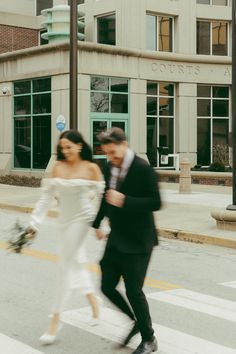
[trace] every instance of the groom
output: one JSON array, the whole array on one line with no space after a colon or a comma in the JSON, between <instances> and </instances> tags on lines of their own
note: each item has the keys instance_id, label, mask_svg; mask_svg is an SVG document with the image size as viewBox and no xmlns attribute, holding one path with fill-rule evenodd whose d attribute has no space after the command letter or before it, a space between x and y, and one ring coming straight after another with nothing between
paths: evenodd
<instances>
[{"instance_id":1,"label":"groom","mask_svg":"<svg viewBox=\"0 0 236 354\"><path fill-rule=\"evenodd\" d=\"M129 147L124 131L119 128L112 128L111 130L101 133L98 137L103 150L108 158L109 162L104 175L106 183L106 191L102 201L101 206L93 225L96 230L97 239L101 239L105 236L99 227L104 215L109 218L111 230L103 257L100 263L102 274L102 291L119 309L133 320L133 327L121 345L126 346L134 335L140 332L142 339L141 343L132 354L147 354L157 351L157 341L154 335L148 304L145 295L142 290L145 277L153 248L158 242L153 215L153 211L160 209L161 203L156 174L147 162L136 155ZM123 278L129 304L116 288L122 276Z\"/></svg>"}]
</instances>

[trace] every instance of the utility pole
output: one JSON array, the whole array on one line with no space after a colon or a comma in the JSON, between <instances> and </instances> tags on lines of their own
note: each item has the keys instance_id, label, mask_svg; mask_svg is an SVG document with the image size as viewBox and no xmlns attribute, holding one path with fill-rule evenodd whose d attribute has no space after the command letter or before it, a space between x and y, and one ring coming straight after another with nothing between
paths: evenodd
<instances>
[{"instance_id":1,"label":"utility pole","mask_svg":"<svg viewBox=\"0 0 236 354\"><path fill-rule=\"evenodd\" d=\"M232 90L231 88L232 93L231 98L232 96L231 102L232 100L232 205L227 206L227 210L235 210L236 212L236 27L236 17L235 19L236 13L236 0L232 0Z\"/></svg>"},{"instance_id":2,"label":"utility pole","mask_svg":"<svg viewBox=\"0 0 236 354\"><path fill-rule=\"evenodd\" d=\"M77 47L78 20L77 0L71 0L70 9L70 129L73 129L77 130L78 124L77 119L78 121L78 115L77 84L77 71L78 73L77 66L78 68L77 62L78 58Z\"/></svg>"}]
</instances>

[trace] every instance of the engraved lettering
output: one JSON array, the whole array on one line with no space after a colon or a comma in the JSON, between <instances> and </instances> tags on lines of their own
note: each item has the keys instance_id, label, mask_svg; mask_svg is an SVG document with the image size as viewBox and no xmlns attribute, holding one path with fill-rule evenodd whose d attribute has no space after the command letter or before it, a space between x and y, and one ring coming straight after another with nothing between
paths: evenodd
<instances>
[{"instance_id":1,"label":"engraved lettering","mask_svg":"<svg viewBox=\"0 0 236 354\"><path fill-rule=\"evenodd\" d=\"M166 71L166 65L164 64L160 64L160 71L162 72Z\"/></svg>"},{"instance_id":2,"label":"engraved lettering","mask_svg":"<svg viewBox=\"0 0 236 354\"><path fill-rule=\"evenodd\" d=\"M182 65L178 65L178 73L180 74L184 74L184 66Z\"/></svg>"}]
</instances>

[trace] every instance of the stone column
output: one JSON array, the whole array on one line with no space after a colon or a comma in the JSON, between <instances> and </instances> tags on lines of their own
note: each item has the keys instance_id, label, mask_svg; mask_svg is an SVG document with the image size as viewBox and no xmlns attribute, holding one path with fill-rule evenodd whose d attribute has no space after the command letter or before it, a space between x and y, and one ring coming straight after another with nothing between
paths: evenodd
<instances>
[{"instance_id":1,"label":"stone column","mask_svg":"<svg viewBox=\"0 0 236 354\"><path fill-rule=\"evenodd\" d=\"M180 164L180 168L179 187L179 193L184 194L189 194L192 192L191 189L191 176L190 167L190 163L188 159L183 159Z\"/></svg>"}]
</instances>

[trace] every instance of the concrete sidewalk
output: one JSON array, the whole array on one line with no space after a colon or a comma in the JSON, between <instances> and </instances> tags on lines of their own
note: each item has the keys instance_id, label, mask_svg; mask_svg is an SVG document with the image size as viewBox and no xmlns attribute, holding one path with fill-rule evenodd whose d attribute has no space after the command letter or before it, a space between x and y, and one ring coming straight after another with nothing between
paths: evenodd
<instances>
[{"instance_id":1,"label":"concrete sidewalk","mask_svg":"<svg viewBox=\"0 0 236 354\"><path fill-rule=\"evenodd\" d=\"M213 208L223 208L232 203L232 187L201 185L192 185L192 193L187 195L178 193L179 184L164 183L160 183L161 192L163 203L163 208L159 211L155 213L155 217L160 236L170 238L200 243L205 243L227 247L236 248L236 232L224 230L220 230L216 228L216 222L210 215ZM26 212L30 213L40 195L40 188L22 187L0 184L0 208L17 211ZM49 214L51 216L56 216L56 203L52 205Z\"/></svg>"}]
</instances>

